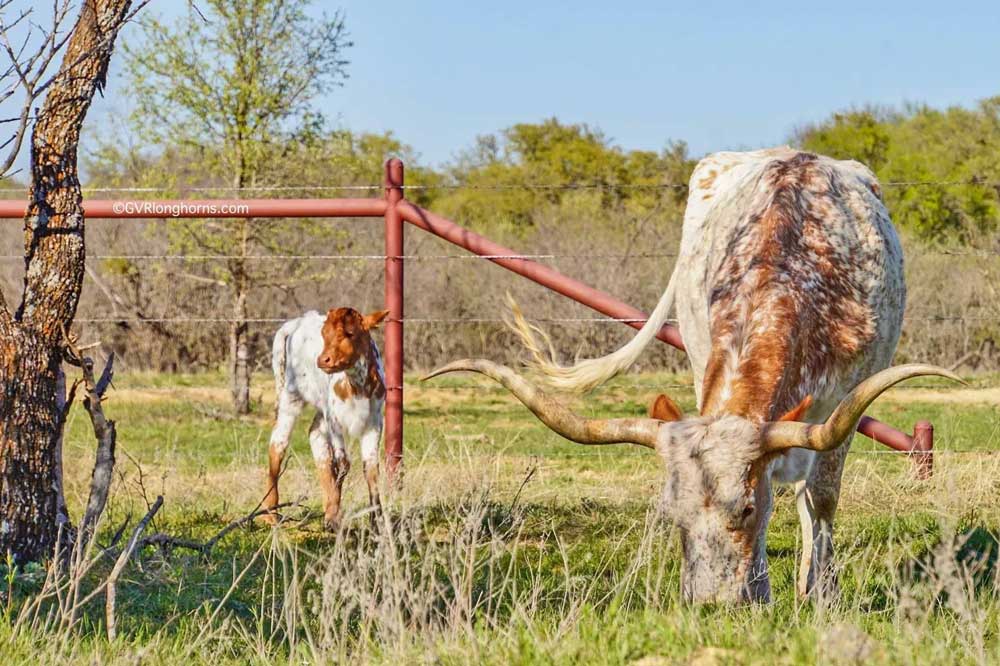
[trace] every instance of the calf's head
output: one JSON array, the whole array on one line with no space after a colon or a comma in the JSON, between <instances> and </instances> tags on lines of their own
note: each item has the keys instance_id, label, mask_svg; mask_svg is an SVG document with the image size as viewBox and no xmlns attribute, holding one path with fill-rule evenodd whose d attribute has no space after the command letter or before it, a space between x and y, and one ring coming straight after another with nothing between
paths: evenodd
<instances>
[{"instance_id":1,"label":"calf's head","mask_svg":"<svg viewBox=\"0 0 1000 666\"><path fill-rule=\"evenodd\" d=\"M427 378L453 371L476 371L498 381L527 406L546 426L570 440L584 444L632 443L658 450L666 470L662 499L663 511L679 529L683 550L682 589L685 599L696 602L734 602L769 599L769 585L762 539L772 509L767 467L772 458L794 448L829 452L844 442L869 404L889 387L908 378L924 375L939 375L962 381L948 370L926 365L906 365L887 369L868 378L851 391L823 424L807 424L798 420L809 403L805 401L780 420L756 423L735 414L683 419L675 405L670 409L653 410L654 415L668 418L587 419L578 416L511 369L484 359L469 359L452 363L431 373Z\"/></svg>"},{"instance_id":2,"label":"calf's head","mask_svg":"<svg viewBox=\"0 0 1000 666\"><path fill-rule=\"evenodd\" d=\"M355 365L360 358L365 357L371 344L370 331L376 328L388 314L388 310L378 311L365 315L352 308L343 307L329 310L321 331L323 342L323 348L317 360L318 368L329 374L343 371Z\"/></svg>"}]
</instances>

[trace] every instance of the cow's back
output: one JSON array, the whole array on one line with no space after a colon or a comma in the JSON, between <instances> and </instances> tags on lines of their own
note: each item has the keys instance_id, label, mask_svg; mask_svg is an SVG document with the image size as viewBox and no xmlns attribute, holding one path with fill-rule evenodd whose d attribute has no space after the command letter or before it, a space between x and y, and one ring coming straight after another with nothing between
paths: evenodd
<instances>
[{"instance_id":1,"label":"cow's back","mask_svg":"<svg viewBox=\"0 0 1000 666\"><path fill-rule=\"evenodd\" d=\"M676 307L682 334L692 366L699 405L703 402L703 382L708 364L719 361L718 346L732 344L734 357L725 362L738 364L737 354L747 355L746 345L757 344L756 355L767 356L769 349L767 331L782 327L782 318L800 318L790 335L803 336L811 356L802 358L802 379L821 401L843 393L843 388L869 372L889 365L898 338L905 298L901 249L874 175L858 162L837 160L784 148L740 153L714 153L700 162L692 175L680 249Z\"/></svg>"},{"instance_id":2,"label":"cow's back","mask_svg":"<svg viewBox=\"0 0 1000 666\"><path fill-rule=\"evenodd\" d=\"M279 329L274 350L276 368L279 354L278 337L284 334L281 342L284 352L283 384L285 389L297 398L319 409L325 404L331 381L331 377L318 368L317 359L323 350L322 328L325 318L316 311L309 311L302 316L287 322Z\"/></svg>"}]
</instances>

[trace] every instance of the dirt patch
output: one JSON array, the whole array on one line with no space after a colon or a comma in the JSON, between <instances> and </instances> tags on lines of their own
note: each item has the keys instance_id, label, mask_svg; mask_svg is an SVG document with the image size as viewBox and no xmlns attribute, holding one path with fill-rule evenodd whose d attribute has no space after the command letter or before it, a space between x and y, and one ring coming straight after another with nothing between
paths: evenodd
<instances>
[{"instance_id":1,"label":"dirt patch","mask_svg":"<svg viewBox=\"0 0 1000 666\"><path fill-rule=\"evenodd\" d=\"M142 403L187 400L222 402L230 399L230 394L227 389L219 387L167 387L162 388L126 388L113 390L111 395L114 399L126 402L137 402Z\"/></svg>"}]
</instances>

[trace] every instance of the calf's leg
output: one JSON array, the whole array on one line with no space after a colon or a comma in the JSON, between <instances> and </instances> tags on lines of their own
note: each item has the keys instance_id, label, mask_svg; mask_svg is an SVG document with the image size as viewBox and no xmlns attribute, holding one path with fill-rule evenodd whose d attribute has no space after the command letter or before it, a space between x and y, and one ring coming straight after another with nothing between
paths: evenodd
<instances>
[{"instance_id":1,"label":"calf's leg","mask_svg":"<svg viewBox=\"0 0 1000 666\"><path fill-rule=\"evenodd\" d=\"M371 428L363 433L361 440L362 457L365 477L367 483L369 495L369 505L372 510L371 519L373 528L376 524L377 516L381 511L381 506L378 486L379 468L379 445L381 437L381 428Z\"/></svg>"},{"instance_id":2,"label":"calf's leg","mask_svg":"<svg viewBox=\"0 0 1000 666\"><path fill-rule=\"evenodd\" d=\"M336 425L331 426L322 413L317 413L310 429L310 443L320 482L324 495L324 530L337 531L340 526L342 485L350 466L347 459L342 435Z\"/></svg>"},{"instance_id":3,"label":"calf's leg","mask_svg":"<svg viewBox=\"0 0 1000 666\"><path fill-rule=\"evenodd\" d=\"M288 391L281 391L278 395L275 424L270 437L267 488L262 507L268 509L273 509L279 502L278 483L283 459L289 443L289 439L296 419L302 408L302 403L291 395ZM269 512L261 517L267 522L273 524L278 520L275 512Z\"/></svg>"}]
</instances>

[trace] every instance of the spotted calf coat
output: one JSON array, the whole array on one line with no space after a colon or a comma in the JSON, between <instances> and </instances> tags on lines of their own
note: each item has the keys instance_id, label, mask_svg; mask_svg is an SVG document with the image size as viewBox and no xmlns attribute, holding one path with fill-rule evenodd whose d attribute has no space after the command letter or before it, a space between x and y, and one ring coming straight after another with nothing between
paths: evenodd
<instances>
[{"instance_id":1,"label":"spotted calf coat","mask_svg":"<svg viewBox=\"0 0 1000 666\"><path fill-rule=\"evenodd\" d=\"M372 505L378 505L377 481L378 451L383 424L385 391L384 370L378 346L367 330L352 331L352 341L359 351L353 365L337 372L324 371L318 363L327 351L323 335L324 324L347 311L360 322L362 316L354 310L342 308L330 311L326 317L315 311L285 322L274 336L272 361L277 393L275 425L270 439L268 493L264 506L275 506L278 499L277 488L281 465L295 421L305 405L317 409L309 433L310 445L325 496L324 511L326 527L333 530L339 525L341 486L350 466L345 447L347 438L359 442Z\"/></svg>"}]
</instances>

